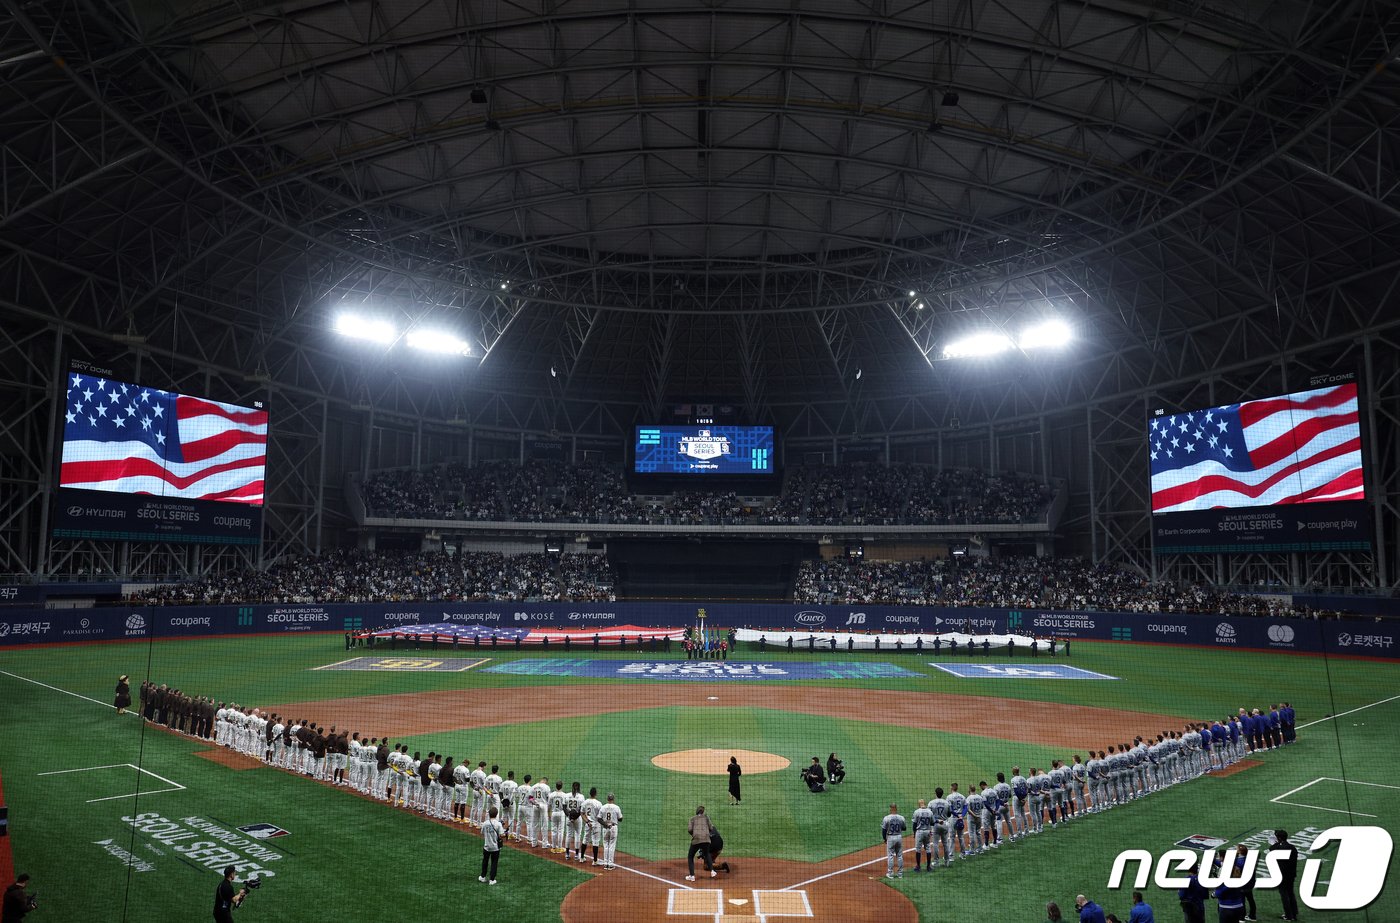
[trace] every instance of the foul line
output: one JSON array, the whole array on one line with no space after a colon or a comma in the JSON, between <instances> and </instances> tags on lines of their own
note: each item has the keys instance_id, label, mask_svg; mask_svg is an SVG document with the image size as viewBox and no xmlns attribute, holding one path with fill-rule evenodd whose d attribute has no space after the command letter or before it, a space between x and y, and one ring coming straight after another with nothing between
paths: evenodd
<instances>
[{"instance_id":1,"label":"foul line","mask_svg":"<svg viewBox=\"0 0 1400 923\"><path fill-rule=\"evenodd\" d=\"M871 860L836 871L828 873L779 889L779 891L789 891L862 868L870 865L879 863L887 860L888 855L883 855ZM916 851L912 848L903 849L904 854Z\"/></svg>"},{"instance_id":2,"label":"foul line","mask_svg":"<svg viewBox=\"0 0 1400 923\"><path fill-rule=\"evenodd\" d=\"M680 883L669 880L656 875L623 865L614 863L614 867L660 882L674 888L678 888L686 890L696 890L689 885L682 882Z\"/></svg>"},{"instance_id":3,"label":"foul line","mask_svg":"<svg viewBox=\"0 0 1400 923\"><path fill-rule=\"evenodd\" d=\"M315 671L330 669L346 664L354 663L358 661L367 658L361 657L357 657L341 661L336 663L319 666L311 669Z\"/></svg>"},{"instance_id":4,"label":"foul line","mask_svg":"<svg viewBox=\"0 0 1400 923\"><path fill-rule=\"evenodd\" d=\"M1349 715L1359 711L1382 705L1400 699L1400 694L1389 698L1358 707L1338 714L1322 718L1297 726L1298 729L1306 728L1331 720Z\"/></svg>"},{"instance_id":5,"label":"foul line","mask_svg":"<svg viewBox=\"0 0 1400 923\"><path fill-rule=\"evenodd\" d=\"M109 703L98 700L54 686L26 677L6 671L0 669L0 674L74 697L115 710L115 706ZM135 711L129 711L125 714L136 715Z\"/></svg>"}]
</instances>

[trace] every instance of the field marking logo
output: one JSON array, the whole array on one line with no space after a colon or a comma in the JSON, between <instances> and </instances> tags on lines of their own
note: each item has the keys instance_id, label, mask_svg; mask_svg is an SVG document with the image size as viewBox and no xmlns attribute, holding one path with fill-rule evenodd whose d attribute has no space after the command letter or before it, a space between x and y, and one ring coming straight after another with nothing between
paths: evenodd
<instances>
[{"instance_id":1,"label":"field marking logo","mask_svg":"<svg viewBox=\"0 0 1400 923\"><path fill-rule=\"evenodd\" d=\"M1361 910L1373 903L1383 889L1393 848L1392 836L1384 828L1373 826L1337 826L1322 831L1313 841L1304 859L1299 895L1304 905L1313 910ZM1236 888L1253 877L1255 890L1276 888L1283 882L1280 851L1269 851L1262 855L1265 875L1254 878L1262 854L1257 849L1248 849L1238 870L1232 863L1213 870L1214 850L1170 849L1154 861L1150 852L1143 849L1123 850L1115 859L1107 886L1111 890L1122 888L1128 862L1138 863L1132 887L1139 890L1147 884L1150 872L1157 887L1167 890L1188 887L1193 870L1204 888L1213 889L1222 885ZM1337 848L1325 893L1316 893L1323 859L1311 857L1334 842Z\"/></svg>"},{"instance_id":2,"label":"field marking logo","mask_svg":"<svg viewBox=\"0 0 1400 923\"><path fill-rule=\"evenodd\" d=\"M1066 665L1025 666L1010 664L985 664L932 662L927 665L961 678L1024 679L1099 680L1116 680L1120 678Z\"/></svg>"},{"instance_id":3,"label":"field marking logo","mask_svg":"<svg viewBox=\"0 0 1400 923\"><path fill-rule=\"evenodd\" d=\"M260 840L274 839L289 835L290 832L273 824L262 823L239 826L238 830L247 834L251 837Z\"/></svg>"}]
</instances>

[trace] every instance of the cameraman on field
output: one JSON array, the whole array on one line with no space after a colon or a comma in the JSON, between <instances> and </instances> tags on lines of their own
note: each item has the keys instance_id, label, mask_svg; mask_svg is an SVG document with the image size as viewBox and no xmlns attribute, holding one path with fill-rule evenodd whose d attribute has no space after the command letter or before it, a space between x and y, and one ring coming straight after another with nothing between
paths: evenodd
<instances>
[{"instance_id":1,"label":"cameraman on field","mask_svg":"<svg viewBox=\"0 0 1400 923\"><path fill-rule=\"evenodd\" d=\"M233 923L232 911L239 906L249 893L249 888L246 884L241 890L235 891L233 882L236 871L235 867L231 865L225 868L223 877L216 891L213 913L213 919L218 923Z\"/></svg>"},{"instance_id":2,"label":"cameraman on field","mask_svg":"<svg viewBox=\"0 0 1400 923\"><path fill-rule=\"evenodd\" d=\"M3 923L18 923L30 912L35 909L36 903L35 897L27 891L30 875L22 874L4 891L2 917Z\"/></svg>"}]
</instances>

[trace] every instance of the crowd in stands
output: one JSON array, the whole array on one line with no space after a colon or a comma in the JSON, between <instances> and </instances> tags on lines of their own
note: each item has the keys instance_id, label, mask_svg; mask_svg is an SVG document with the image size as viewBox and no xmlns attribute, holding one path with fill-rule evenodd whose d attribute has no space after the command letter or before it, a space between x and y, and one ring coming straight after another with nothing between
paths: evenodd
<instances>
[{"instance_id":1,"label":"crowd in stands","mask_svg":"<svg viewBox=\"0 0 1400 923\"><path fill-rule=\"evenodd\" d=\"M533 460L521 466L493 464L470 468L456 462L415 471L397 470L375 473L363 486L368 514L377 517L485 521L657 524L849 524L858 525L1022 523L1044 521L1054 490L1036 479L1012 474L991 475L968 469L943 470L913 464L796 467L787 472L780 492L775 498L745 499L731 491L683 490L659 494L631 494L619 469L598 464L573 465Z\"/></svg>"},{"instance_id":2,"label":"crowd in stands","mask_svg":"<svg viewBox=\"0 0 1400 923\"><path fill-rule=\"evenodd\" d=\"M1016 608L1280 616L1301 614L1273 596L1232 593L1203 585L1153 581L1140 574L1106 564L1096 565L1077 558L992 558L972 557L884 562L842 558L802 562L794 587L794 602L821 604L881 603L926 606Z\"/></svg>"},{"instance_id":3,"label":"crowd in stands","mask_svg":"<svg viewBox=\"0 0 1400 923\"><path fill-rule=\"evenodd\" d=\"M295 558L277 563L265 571L243 570L190 582L156 586L132 598L136 602L150 605L390 602L432 600L614 600L612 572L605 556L590 554L553 555L538 553L508 555L492 552L424 553L350 550Z\"/></svg>"}]
</instances>

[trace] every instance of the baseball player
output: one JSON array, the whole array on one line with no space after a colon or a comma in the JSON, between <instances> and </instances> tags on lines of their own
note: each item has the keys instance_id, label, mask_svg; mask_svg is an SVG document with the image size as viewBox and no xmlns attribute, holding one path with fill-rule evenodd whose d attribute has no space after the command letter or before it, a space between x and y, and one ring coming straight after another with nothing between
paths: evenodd
<instances>
[{"instance_id":1,"label":"baseball player","mask_svg":"<svg viewBox=\"0 0 1400 923\"><path fill-rule=\"evenodd\" d=\"M978 788L984 804L982 821L983 841L982 849L991 848L999 848L1000 842L999 819L999 801L996 786L988 786L985 781L981 781Z\"/></svg>"},{"instance_id":2,"label":"baseball player","mask_svg":"<svg viewBox=\"0 0 1400 923\"><path fill-rule=\"evenodd\" d=\"M1048 779L1047 788L1047 802L1051 828L1057 827L1064 817L1065 784L1064 773L1060 759L1054 759L1047 775Z\"/></svg>"},{"instance_id":3,"label":"baseball player","mask_svg":"<svg viewBox=\"0 0 1400 923\"><path fill-rule=\"evenodd\" d=\"M914 833L915 873L925 871L924 865L926 861L928 871L932 869L932 855L933 817L932 812L928 809L926 800L919 799L917 809L913 812L912 819Z\"/></svg>"},{"instance_id":4,"label":"baseball player","mask_svg":"<svg viewBox=\"0 0 1400 923\"><path fill-rule=\"evenodd\" d=\"M1074 754L1072 764L1070 768L1070 776L1072 788L1072 810L1077 814L1085 812L1088 808L1089 776L1087 769L1079 754Z\"/></svg>"},{"instance_id":5,"label":"baseball player","mask_svg":"<svg viewBox=\"0 0 1400 923\"><path fill-rule=\"evenodd\" d=\"M1029 809L1029 785L1018 766L1012 766L1012 778L1009 783L1012 793L1012 823L1011 837L1013 841L1022 838L1028 833L1030 828L1028 815Z\"/></svg>"},{"instance_id":6,"label":"baseball player","mask_svg":"<svg viewBox=\"0 0 1400 923\"><path fill-rule=\"evenodd\" d=\"M452 811L454 819L459 823L468 823L467 813L471 796L470 781L470 768L468 763L464 761L453 769L454 781L454 799Z\"/></svg>"},{"instance_id":7,"label":"baseball player","mask_svg":"<svg viewBox=\"0 0 1400 923\"><path fill-rule=\"evenodd\" d=\"M607 802L599 809L599 823L602 828L603 862L601 867L610 870L615 867L614 862L617 841L620 822L623 816L621 809L616 805L614 793L609 792L607 796Z\"/></svg>"},{"instance_id":8,"label":"baseball player","mask_svg":"<svg viewBox=\"0 0 1400 923\"><path fill-rule=\"evenodd\" d=\"M362 745L359 738L359 731L352 733L347 745L347 783L352 787L359 789L363 768L362 755Z\"/></svg>"},{"instance_id":9,"label":"baseball player","mask_svg":"<svg viewBox=\"0 0 1400 923\"><path fill-rule=\"evenodd\" d=\"M487 775L485 760L479 762L477 767L471 772L470 779L471 803L470 820L473 825L478 826L483 822L486 810L485 781Z\"/></svg>"},{"instance_id":10,"label":"baseball player","mask_svg":"<svg viewBox=\"0 0 1400 923\"><path fill-rule=\"evenodd\" d=\"M500 797L502 805L501 819L508 835L514 835L515 820L518 816L516 794L519 784L515 779L513 770L510 770L500 784Z\"/></svg>"},{"instance_id":11,"label":"baseball player","mask_svg":"<svg viewBox=\"0 0 1400 923\"><path fill-rule=\"evenodd\" d=\"M1014 831L1011 819L1011 802L1012 798L1011 787L1006 781L1004 773L997 772L997 783L994 787L997 802L995 814L997 822L1004 827L1007 837L1011 837ZM994 846L1000 846L1001 835L998 830L994 842Z\"/></svg>"},{"instance_id":12,"label":"baseball player","mask_svg":"<svg viewBox=\"0 0 1400 923\"><path fill-rule=\"evenodd\" d=\"M948 801L944 797L944 790L940 787L935 788L935 798L930 801L928 806L933 818L933 833L934 847L929 862L937 861L939 852L941 849L944 868L951 864L951 854L949 838L950 834L950 821L951 809Z\"/></svg>"},{"instance_id":13,"label":"baseball player","mask_svg":"<svg viewBox=\"0 0 1400 923\"><path fill-rule=\"evenodd\" d=\"M602 829L599 819L602 803L598 800L596 787L591 787L582 807L584 818L584 847L591 845L593 856L593 863L596 867L599 863L599 850ZM587 861L581 848L579 856L579 862Z\"/></svg>"},{"instance_id":14,"label":"baseball player","mask_svg":"<svg viewBox=\"0 0 1400 923\"><path fill-rule=\"evenodd\" d=\"M976 855L986 850L986 797L982 792L986 787L983 781L981 790L970 784L966 802L966 817L969 846L968 855Z\"/></svg>"},{"instance_id":15,"label":"baseball player","mask_svg":"<svg viewBox=\"0 0 1400 923\"><path fill-rule=\"evenodd\" d=\"M583 844L583 804L585 800L579 783L574 781L564 807L565 815L565 826L564 849L566 858L581 859Z\"/></svg>"},{"instance_id":16,"label":"baseball player","mask_svg":"<svg viewBox=\"0 0 1400 923\"><path fill-rule=\"evenodd\" d=\"M569 796L563 790L564 783L562 779L556 781L554 789L548 796L549 820L549 843L550 851L557 854L565 853L564 845L566 821L565 806Z\"/></svg>"},{"instance_id":17,"label":"baseball player","mask_svg":"<svg viewBox=\"0 0 1400 923\"><path fill-rule=\"evenodd\" d=\"M897 805L893 803L889 807L889 812L883 819L881 825L881 836L886 846L887 860L887 878L892 879L903 876L903 839L906 826L905 818L898 813Z\"/></svg>"},{"instance_id":18,"label":"baseball player","mask_svg":"<svg viewBox=\"0 0 1400 923\"><path fill-rule=\"evenodd\" d=\"M426 796L425 813L434 818L442 818L441 803L443 788L439 780L442 769L442 764L436 754L430 754L426 774L428 779Z\"/></svg>"},{"instance_id":19,"label":"baseball player","mask_svg":"<svg viewBox=\"0 0 1400 923\"><path fill-rule=\"evenodd\" d=\"M1242 745L1243 738L1241 728L1235 716L1230 716L1226 724L1226 729L1229 740L1229 750L1231 757L1230 762L1233 764L1243 758Z\"/></svg>"},{"instance_id":20,"label":"baseball player","mask_svg":"<svg viewBox=\"0 0 1400 923\"><path fill-rule=\"evenodd\" d=\"M1047 791L1047 780L1040 772L1038 768L1032 767L1028 781L1031 823L1031 830L1035 833L1042 832L1044 820L1044 804Z\"/></svg>"},{"instance_id":21,"label":"baseball player","mask_svg":"<svg viewBox=\"0 0 1400 923\"><path fill-rule=\"evenodd\" d=\"M551 790L548 777L543 777L533 787L531 831L530 846L544 848L549 848L549 830L548 826L549 814L548 800Z\"/></svg>"},{"instance_id":22,"label":"baseball player","mask_svg":"<svg viewBox=\"0 0 1400 923\"><path fill-rule=\"evenodd\" d=\"M486 809L488 815L491 806L495 806L498 810L498 818L502 807L500 791L503 781L499 773L499 765L493 764L484 781L484 786Z\"/></svg>"},{"instance_id":23,"label":"baseball player","mask_svg":"<svg viewBox=\"0 0 1400 923\"><path fill-rule=\"evenodd\" d=\"M438 781L442 788L438 817L451 823L455 820L454 814L456 807L456 765L453 756L447 756L442 761L442 765L438 775Z\"/></svg>"},{"instance_id":24,"label":"baseball player","mask_svg":"<svg viewBox=\"0 0 1400 923\"><path fill-rule=\"evenodd\" d=\"M514 826L515 838L534 844L533 818L534 814L534 788L531 775L527 773L524 777L516 792L514 803L516 810L516 814Z\"/></svg>"},{"instance_id":25,"label":"baseball player","mask_svg":"<svg viewBox=\"0 0 1400 923\"><path fill-rule=\"evenodd\" d=\"M967 809L966 797L959 792L958 783L954 782L950 786L950 791L947 798L949 804L952 839L955 846L955 852L965 858L969 855L965 835L967 823L966 819Z\"/></svg>"}]
</instances>

